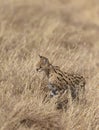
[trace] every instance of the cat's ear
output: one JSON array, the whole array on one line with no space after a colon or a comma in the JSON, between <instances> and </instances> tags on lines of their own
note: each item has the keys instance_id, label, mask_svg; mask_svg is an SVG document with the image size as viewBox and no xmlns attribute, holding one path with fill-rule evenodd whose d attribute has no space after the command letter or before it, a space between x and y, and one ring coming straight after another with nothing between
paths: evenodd
<instances>
[{"instance_id":1,"label":"cat's ear","mask_svg":"<svg viewBox=\"0 0 99 130\"><path fill-rule=\"evenodd\" d=\"M39 58L43 58L42 57L39 53L38 57L39 55Z\"/></svg>"},{"instance_id":2,"label":"cat's ear","mask_svg":"<svg viewBox=\"0 0 99 130\"><path fill-rule=\"evenodd\" d=\"M49 62L47 58L45 58L43 59L44 63L48 63Z\"/></svg>"}]
</instances>

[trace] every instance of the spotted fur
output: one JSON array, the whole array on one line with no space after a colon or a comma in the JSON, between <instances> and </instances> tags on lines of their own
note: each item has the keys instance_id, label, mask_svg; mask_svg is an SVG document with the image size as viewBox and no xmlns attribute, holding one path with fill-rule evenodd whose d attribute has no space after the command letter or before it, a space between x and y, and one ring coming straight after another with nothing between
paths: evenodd
<instances>
[{"instance_id":1,"label":"spotted fur","mask_svg":"<svg viewBox=\"0 0 99 130\"><path fill-rule=\"evenodd\" d=\"M48 79L48 87L51 92L51 96L57 95L57 94L65 91L66 90L70 90L72 99L78 98L79 96L80 91L83 91L84 93L85 87L85 80L83 76L76 74L72 74L61 71L59 67L58 66L54 66L49 62L48 58L47 58L43 56L38 56L40 57L40 61L38 62L36 66L36 70L39 72L44 71Z\"/></svg>"}]
</instances>

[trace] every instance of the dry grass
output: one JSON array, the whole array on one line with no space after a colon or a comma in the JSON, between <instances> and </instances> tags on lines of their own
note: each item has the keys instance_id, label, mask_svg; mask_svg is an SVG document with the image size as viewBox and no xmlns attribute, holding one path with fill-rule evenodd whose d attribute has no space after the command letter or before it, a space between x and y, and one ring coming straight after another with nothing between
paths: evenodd
<instances>
[{"instance_id":1,"label":"dry grass","mask_svg":"<svg viewBox=\"0 0 99 130\"><path fill-rule=\"evenodd\" d=\"M0 0L0 130L99 130L99 122L98 118L99 112L98 110L99 104L99 66L99 4L98 0L74 0L54 0L6 0ZM79 73L83 74L86 78L87 83L86 86L86 104L76 105L71 104L67 111L62 111L56 110L55 101L57 99L53 99L49 102L44 103L43 101L46 94L45 87L46 89L46 81L43 80L43 74L38 75L35 71L35 65L38 59L38 55L39 53L49 58L51 62L55 65L59 65L62 70Z\"/></svg>"}]
</instances>

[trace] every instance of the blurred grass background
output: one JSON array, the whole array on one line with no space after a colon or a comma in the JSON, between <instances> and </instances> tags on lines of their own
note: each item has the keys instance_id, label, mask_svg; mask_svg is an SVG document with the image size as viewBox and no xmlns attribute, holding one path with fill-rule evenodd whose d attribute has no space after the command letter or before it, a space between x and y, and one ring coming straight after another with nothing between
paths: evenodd
<instances>
[{"instance_id":1,"label":"blurred grass background","mask_svg":"<svg viewBox=\"0 0 99 130\"><path fill-rule=\"evenodd\" d=\"M99 29L99 4L98 0L60 0L4 0L0 0L0 129L3 130L98 130L99 128L98 124L99 120L98 121L99 110L98 112L99 104L99 39L99 35L98 37ZM46 81L42 81L43 74L38 75L35 71L35 66L38 60L38 54L44 55L49 58L52 63L59 66L63 70L83 74L85 77L87 82L86 85L86 98L87 102L86 105L79 105L75 106L71 105L69 109L65 113L65 111L60 112L55 109L55 99L53 99L47 103L43 103L44 96L46 92L42 90L46 87Z\"/></svg>"}]
</instances>

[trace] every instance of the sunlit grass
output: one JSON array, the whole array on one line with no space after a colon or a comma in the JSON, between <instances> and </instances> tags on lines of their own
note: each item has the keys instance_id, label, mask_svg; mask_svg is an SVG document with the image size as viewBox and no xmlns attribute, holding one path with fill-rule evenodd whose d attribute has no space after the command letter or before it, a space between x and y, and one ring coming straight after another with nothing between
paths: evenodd
<instances>
[{"instance_id":1,"label":"sunlit grass","mask_svg":"<svg viewBox=\"0 0 99 130\"><path fill-rule=\"evenodd\" d=\"M98 28L99 20L97 12L99 10L98 3L93 0L84 0L83 2L80 0L73 1L63 0L50 0L52 1L47 0L45 1L41 0L37 1L33 0L11 0L5 1L0 0L0 129L3 130L98 130L98 106L99 95L98 91L99 83L99 43ZM49 58L50 62L54 64L59 66L63 71L67 71L82 74L86 79L86 92L85 90L86 103L76 104L69 104L67 110L56 110L56 97L47 102L44 99L48 92L46 85L47 85L47 80L43 74L38 74L35 70L35 66L38 60L38 54L44 55Z\"/></svg>"}]
</instances>

